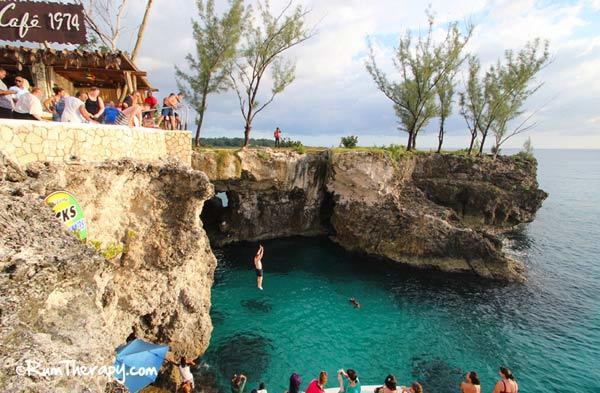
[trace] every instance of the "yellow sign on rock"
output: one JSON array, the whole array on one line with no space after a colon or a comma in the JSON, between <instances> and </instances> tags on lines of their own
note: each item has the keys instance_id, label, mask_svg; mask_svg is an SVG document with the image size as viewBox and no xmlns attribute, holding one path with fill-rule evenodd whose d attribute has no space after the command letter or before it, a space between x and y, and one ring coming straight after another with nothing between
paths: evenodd
<instances>
[{"instance_id":1,"label":"yellow sign on rock","mask_svg":"<svg viewBox=\"0 0 600 393\"><path fill-rule=\"evenodd\" d=\"M45 203L51 206L57 218L61 220L66 225L68 229L74 232L80 240L85 240L87 237L87 227L85 222L83 210L73 195L65 191L56 191L45 198Z\"/></svg>"}]
</instances>

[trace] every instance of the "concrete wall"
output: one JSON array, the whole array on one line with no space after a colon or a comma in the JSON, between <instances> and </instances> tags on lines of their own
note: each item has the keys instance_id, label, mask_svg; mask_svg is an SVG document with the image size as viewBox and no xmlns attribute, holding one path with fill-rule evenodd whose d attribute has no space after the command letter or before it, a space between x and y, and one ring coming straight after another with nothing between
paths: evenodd
<instances>
[{"instance_id":1,"label":"concrete wall","mask_svg":"<svg viewBox=\"0 0 600 393\"><path fill-rule=\"evenodd\" d=\"M98 162L108 159L129 158L139 160L154 160L168 158L178 159L187 165L191 165L191 133L187 131L167 131L144 128L132 128L124 126L44 122L33 121L0 119L0 150L11 159L22 165L35 161L68 162L76 160L88 162Z\"/></svg>"}]
</instances>

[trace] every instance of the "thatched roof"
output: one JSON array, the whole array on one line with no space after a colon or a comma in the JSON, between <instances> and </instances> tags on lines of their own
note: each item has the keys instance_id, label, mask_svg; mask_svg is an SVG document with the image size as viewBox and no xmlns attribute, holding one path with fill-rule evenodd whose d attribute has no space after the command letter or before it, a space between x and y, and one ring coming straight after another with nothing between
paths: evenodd
<instances>
[{"instance_id":1,"label":"thatched roof","mask_svg":"<svg viewBox=\"0 0 600 393\"><path fill-rule=\"evenodd\" d=\"M0 66L9 69L20 71L24 68L33 64L42 63L47 66L52 66L56 73L72 81L76 87L88 86L93 85L106 88L116 88L127 84L127 74L136 78L137 89L153 89L146 77L146 72L140 71L124 52L111 52L43 49L11 46L7 45L0 47Z\"/></svg>"}]
</instances>

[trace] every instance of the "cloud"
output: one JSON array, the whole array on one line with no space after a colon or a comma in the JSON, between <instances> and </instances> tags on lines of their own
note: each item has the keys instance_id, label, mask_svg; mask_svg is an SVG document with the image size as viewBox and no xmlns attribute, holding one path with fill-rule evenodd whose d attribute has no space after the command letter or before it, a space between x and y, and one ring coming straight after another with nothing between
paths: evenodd
<instances>
[{"instance_id":1,"label":"cloud","mask_svg":"<svg viewBox=\"0 0 600 393\"><path fill-rule=\"evenodd\" d=\"M279 126L290 135L311 144L337 145L341 135L356 134L361 144L405 143L405 135L398 130L391 104L377 89L364 67L367 35L374 38L379 56L383 63L388 62L398 36L408 29L422 30L426 27L425 2L386 0L371 2L359 0L302 1L311 11L309 24L318 24L318 34L307 42L289 51L285 56L297 61L296 81L255 119L253 135L270 137L274 127ZM536 147L600 147L600 125L597 114L600 103L600 29L598 13L600 4L597 0L559 3L532 1L482 1L463 0L448 2L438 0L431 3L441 29L450 20L471 20L478 26L467 49L479 55L485 65L501 57L504 49L517 49L534 37L549 38L554 61L538 77L545 84L526 104L526 109L533 110L544 107L536 117L539 126L530 134ZM184 56L194 49L190 21L196 14L195 3L188 0L157 0L150 17L139 61L140 66L148 71L150 80L164 95L176 90L174 65L184 66ZM230 93L210 96L204 131L206 135L242 136L243 123L236 96ZM469 141L463 120L455 115L448 122L448 146L462 147ZM426 147L436 146L436 119L419 139L419 145ZM138 1L128 13L128 22L134 27L141 18L145 2ZM279 10L287 0L272 1L272 10ZM519 147L527 136L521 136L507 145ZM125 44L132 42L133 28L130 36L122 38ZM264 85L262 93L269 94L270 86ZM217 1L218 7L224 7L225 1Z\"/></svg>"}]
</instances>

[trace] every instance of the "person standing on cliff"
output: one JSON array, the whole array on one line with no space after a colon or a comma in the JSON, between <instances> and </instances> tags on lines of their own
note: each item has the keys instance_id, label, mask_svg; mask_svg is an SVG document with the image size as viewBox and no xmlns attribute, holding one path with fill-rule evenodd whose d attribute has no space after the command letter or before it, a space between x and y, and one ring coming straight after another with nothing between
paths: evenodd
<instances>
[{"instance_id":1,"label":"person standing on cliff","mask_svg":"<svg viewBox=\"0 0 600 393\"><path fill-rule=\"evenodd\" d=\"M263 290L262 284L263 276L262 258L264 254L264 247L261 245L259 245L259 248L254 258L254 263L257 276L257 285L258 289Z\"/></svg>"},{"instance_id":2,"label":"person standing on cliff","mask_svg":"<svg viewBox=\"0 0 600 393\"><path fill-rule=\"evenodd\" d=\"M279 127L277 127L274 132L275 145L276 147L280 146L281 133L282 133Z\"/></svg>"}]
</instances>

